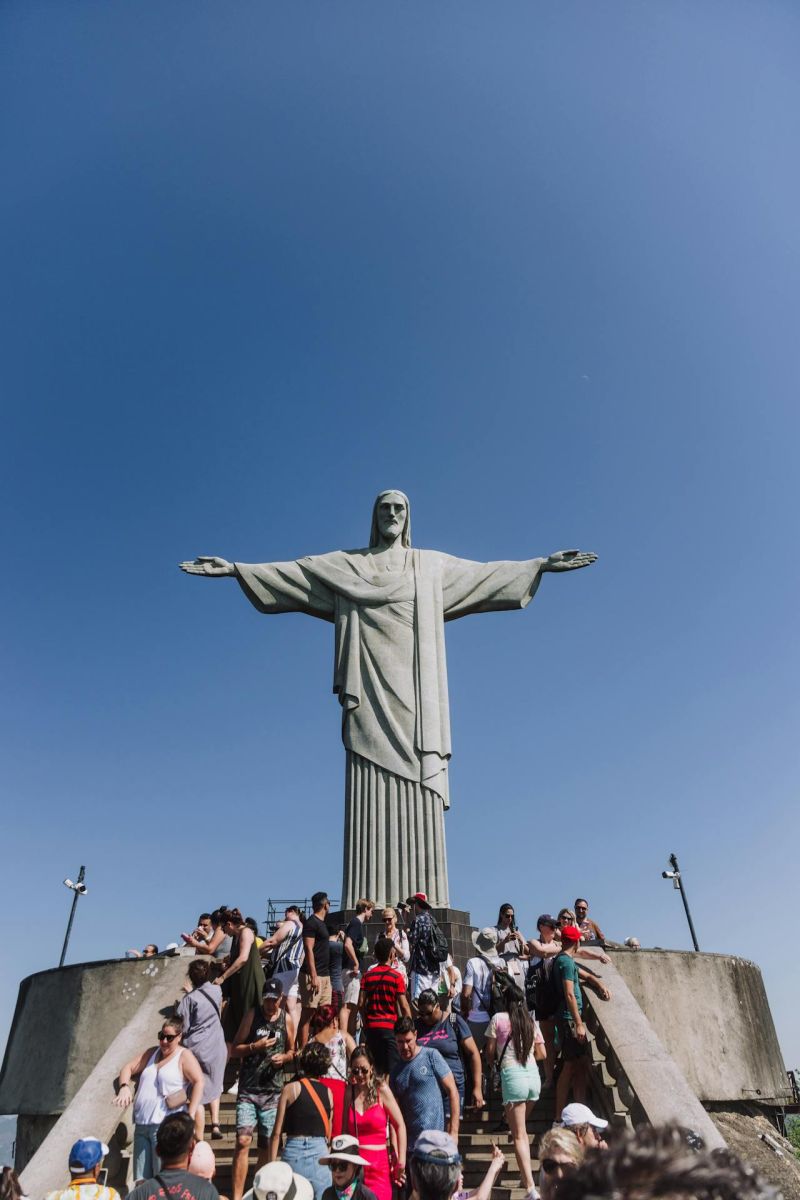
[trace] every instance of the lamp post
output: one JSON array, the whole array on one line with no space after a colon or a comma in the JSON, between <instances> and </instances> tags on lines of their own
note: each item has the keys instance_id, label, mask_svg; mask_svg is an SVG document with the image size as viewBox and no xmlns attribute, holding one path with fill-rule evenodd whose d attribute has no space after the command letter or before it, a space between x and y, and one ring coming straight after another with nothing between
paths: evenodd
<instances>
[{"instance_id":1,"label":"lamp post","mask_svg":"<svg viewBox=\"0 0 800 1200\"><path fill-rule=\"evenodd\" d=\"M74 895L62 950L59 963L59 967L63 967L73 924L76 910L79 897L86 894L87 890L84 882L85 874L85 867L81 865L76 883L68 878L64 879L64 885L73 891Z\"/></svg>"},{"instance_id":2,"label":"lamp post","mask_svg":"<svg viewBox=\"0 0 800 1200\"><path fill-rule=\"evenodd\" d=\"M699 952L699 946L690 911L683 883L682 877L675 854L670 854L669 861L673 869L670 871L662 871L662 878L668 879L672 879L674 888L680 892L684 907L689 928L695 951Z\"/></svg>"}]
</instances>

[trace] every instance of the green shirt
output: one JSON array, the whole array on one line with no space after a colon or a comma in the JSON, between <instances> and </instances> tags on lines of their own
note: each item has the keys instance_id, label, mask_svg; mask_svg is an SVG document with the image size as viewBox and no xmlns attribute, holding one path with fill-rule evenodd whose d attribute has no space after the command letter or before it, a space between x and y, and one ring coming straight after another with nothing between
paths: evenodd
<instances>
[{"instance_id":1,"label":"green shirt","mask_svg":"<svg viewBox=\"0 0 800 1200\"><path fill-rule=\"evenodd\" d=\"M558 1016L563 1019L572 1019L572 1014L567 1004L564 989L564 982L568 980L572 981L578 1012L582 1014L583 1004L582 994L579 981L578 968L574 958L562 951L556 957L553 964L553 974L559 993L559 1001Z\"/></svg>"}]
</instances>

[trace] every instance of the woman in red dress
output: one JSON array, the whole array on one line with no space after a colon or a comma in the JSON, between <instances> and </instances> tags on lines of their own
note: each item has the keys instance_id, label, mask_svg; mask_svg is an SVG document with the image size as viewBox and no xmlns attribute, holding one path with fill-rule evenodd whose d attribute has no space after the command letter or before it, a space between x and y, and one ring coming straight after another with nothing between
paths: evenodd
<instances>
[{"instance_id":1,"label":"woman in red dress","mask_svg":"<svg viewBox=\"0 0 800 1200\"><path fill-rule=\"evenodd\" d=\"M401 1187L405 1181L406 1147L406 1129L398 1104L385 1081L376 1077L373 1058L366 1046L359 1045L352 1054L350 1065L350 1080L344 1098L345 1131L357 1137L359 1142L359 1152L370 1164L364 1168L363 1186L373 1191L378 1200L392 1200L393 1183Z\"/></svg>"}]
</instances>

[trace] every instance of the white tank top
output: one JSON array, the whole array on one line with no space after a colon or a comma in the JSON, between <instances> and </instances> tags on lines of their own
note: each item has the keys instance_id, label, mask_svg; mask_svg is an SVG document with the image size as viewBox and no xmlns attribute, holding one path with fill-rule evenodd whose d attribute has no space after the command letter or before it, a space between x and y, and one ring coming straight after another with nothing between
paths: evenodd
<instances>
[{"instance_id":1,"label":"white tank top","mask_svg":"<svg viewBox=\"0 0 800 1200\"><path fill-rule=\"evenodd\" d=\"M135 1097L133 1118L136 1125L160 1124L170 1112L185 1111L187 1106L183 1105L177 1108L168 1109L165 1103L165 1097L184 1088L187 1084L179 1064L184 1050L180 1049L174 1057L159 1069L156 1060L158 1050L154 1051L139 1079Z\"/></svg>"}]
</instances>

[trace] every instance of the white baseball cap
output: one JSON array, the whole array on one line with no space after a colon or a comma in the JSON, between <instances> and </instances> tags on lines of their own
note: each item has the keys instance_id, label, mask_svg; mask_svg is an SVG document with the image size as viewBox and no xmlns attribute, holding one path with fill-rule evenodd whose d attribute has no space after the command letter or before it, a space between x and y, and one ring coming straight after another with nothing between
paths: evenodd
<instances>
[{"instance_id":1,"label":"white baseball cap","mask_svg":"<svg viewBox=\"0 0 800 1200\"><path fill-rule=\"evenodd\" d=\"M587 1124L597 1129L604 1129L608 1127L609 1122L596 1116L588 1106L578 1103L571 1103L564 1108L561 1115L561 1125L567 1128Z\"/></svg>"},{"instance_id":2,"label":"white baseball cap","mask_svg":"<svg viewBox=\"0 0 800 1200\"><path fill-rule=\"evenodd\" d=\"M311 1183L304 1177L294 1173L288 1163L276 1161L262 1166L255 1174L252 1189L244 1194L243 1200L314 1200L314 1192Z\"/></svg>"}]
</instances>

